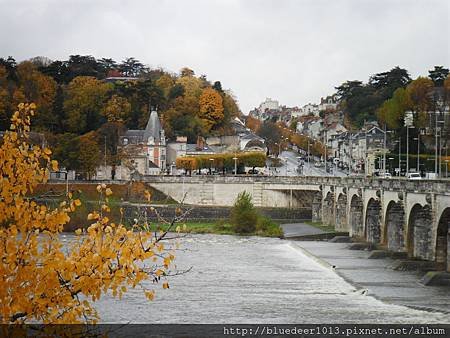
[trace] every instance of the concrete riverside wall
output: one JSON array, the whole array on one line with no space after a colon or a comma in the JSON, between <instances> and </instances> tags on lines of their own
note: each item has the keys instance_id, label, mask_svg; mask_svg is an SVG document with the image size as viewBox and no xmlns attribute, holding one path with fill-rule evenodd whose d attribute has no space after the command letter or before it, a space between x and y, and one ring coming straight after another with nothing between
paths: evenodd
<instances>
[{"instance_id":1,"label":"concrete riverside wall","mask_svg":"<svg viewBox=\"0 0 450 338\"><path fill-rule=\"evenodd\" d=\"M231 209L231 207L220 207L181 205L175 205L155 206L153 211L151 206L124 205L124 216L129 220L136 218L142 217L145 213L150 220L154 221L158 219L157 212L161 218L162 217L168 220L172 219L175 215L175 209L180 208L184 214L184 212L190 210L188 214L186 214L185 220L190 221L211 221L229 218ZM305 208L289 209L287 208L256 208L262 215L277 221L286 221L290 222L311 220L311 208Z\"/></svg>"}]
</instances>

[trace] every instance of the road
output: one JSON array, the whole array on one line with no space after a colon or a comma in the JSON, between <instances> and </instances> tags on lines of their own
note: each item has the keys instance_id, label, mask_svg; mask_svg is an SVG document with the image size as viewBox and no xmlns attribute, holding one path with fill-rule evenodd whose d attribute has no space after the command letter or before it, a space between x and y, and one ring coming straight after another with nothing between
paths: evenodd
<instances>
[{"instance_id":1,"label":"road","mask_svg":"<svg viewBox=\"0 0 450 338\"><path fill-rule=\"evenodd\" d=\"M283 151L280 155L280 159L282 160L283 166L279 168L275 174L281 176L297 176L301 175L296 171L300 162L298 157L301 155L291 151ZM311 157L309 165L307 161L304 162L303 171L303 175L314 176L337 176L342 177L347 175L346 173L334 167L332 173L327 173L324 167L315 167L313 162L315 162L313 157Z\"/></svg>"}]
</instances>

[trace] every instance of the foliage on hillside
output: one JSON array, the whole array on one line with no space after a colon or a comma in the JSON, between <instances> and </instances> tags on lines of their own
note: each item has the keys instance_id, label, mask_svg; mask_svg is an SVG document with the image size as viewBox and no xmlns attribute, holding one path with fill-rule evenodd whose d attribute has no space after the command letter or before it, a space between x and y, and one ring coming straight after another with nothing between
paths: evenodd
<instances>
[{"instance_id":1,"label":"foliage on hillside","mask_svg":"<svg viewBox=\"0 0 450 338\"><path fill-rule=\"evenodd\" d=\"M107 163L115 165L119 159L116 150L118 135L126 129L143 129L147 123L150 108L157 109L169 139L174 139L178 136L187 136L189 142L195 142L198 136L219 135L230 132L229 122L232 117L241 115L236 101L230 91L223 90L220 81L211 83L204 75L197 77L192 69L184 68L177 75L161 69L150 69L134 58L128 58L119 63L110 58L96 59L92 56L72 55L69 60L61 61L39 57L17 64L13 57L0 58L0 131L9 127L9 121L19 102L35 102L37 106L36 114L31 130L45 133L50 144L54 149L56 159L61 160L66 168L89 173L91 168L85 166L80 149L83 142L82 135L90 133L90 142L97 147L96 152L103 155L105 141L107 146ZM120 76L128 79L120 80ZM94 151L93 145L89 150Z\"/></svg>"},{"instance_id":2,"label":"foliage on hillside","mask_svg":"<svg viewBox=\"0 0 450 338\"><path fill-rule=\"evenodd\" d=\"M388 71L376 74L370 77L367 84L357 80L347 81L336 87L336 93L341 103L341 108L345 115L347 127L351 126L360 127L366 121L373 121L378 119L381 124L385 122L393 129L398 128L405 110L412 110L419 113L433 108L433 103L435 100L433 90L438 87L443 87L446 80L449 81L449 70L441 66L435 66L434 69L429 71L428 78L422 77L412 80L407 70L399 67L395 67ZM450 100L450 95L447 93L444 97L445 100ZM424 123L425 116L421 116L418 120Z\"/></svg>"}]
</instances>

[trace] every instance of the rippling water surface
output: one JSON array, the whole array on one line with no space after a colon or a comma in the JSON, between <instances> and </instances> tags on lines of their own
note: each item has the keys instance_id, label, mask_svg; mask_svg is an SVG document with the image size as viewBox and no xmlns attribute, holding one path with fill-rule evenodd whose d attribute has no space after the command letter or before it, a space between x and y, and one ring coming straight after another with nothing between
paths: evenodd
<instances>
[{"instance_id":1,"label":"rippling water surface","mask_svg":"<svg viewBox=\"0 0 450 338\"><path fill-rule=\"evenodd\" d=\"M289 241L268 238L207 235L192 235L182 241L184 250L178 253L176 263L179 269L193 268L189 273L171 278L169 291L158 288L154 302L147 301L140 289L131 290L120 300L107 296L96 304L102 322L163 323L438 323L449 323L448 314L428 312L385 303L355 291L354 287L346 282L333 271L322 266L293 246ZM71 240L71 235L65 235L67 240Z\"/></svg>"}]
</instances>

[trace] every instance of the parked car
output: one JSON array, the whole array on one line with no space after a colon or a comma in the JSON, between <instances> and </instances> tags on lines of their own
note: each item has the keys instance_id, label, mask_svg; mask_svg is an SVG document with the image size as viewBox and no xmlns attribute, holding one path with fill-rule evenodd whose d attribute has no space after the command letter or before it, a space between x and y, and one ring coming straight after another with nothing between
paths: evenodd
<instances>
[{"instance_id":1,"label":"parked car","mask_svg":"<svg viewBox=\"0 0 450 338\"><path fill-rule=\"evenodd\" d=\"M392 177L391 173L383 173L385 174L380 174L380 176L378 177L385 179L391 179Z\"/></svg>"},{"instance_id":2,"label":"parked car","mask_svg":"<svg viewBox=\"0 0 450 338\"><path fill-rule=\"evenodd\" d=\"M420 174L421 173L413 172L412 173L408 173L406 177L407 179L414 180L421 180L422 178Z\"/></svg>"}]
</instances>

